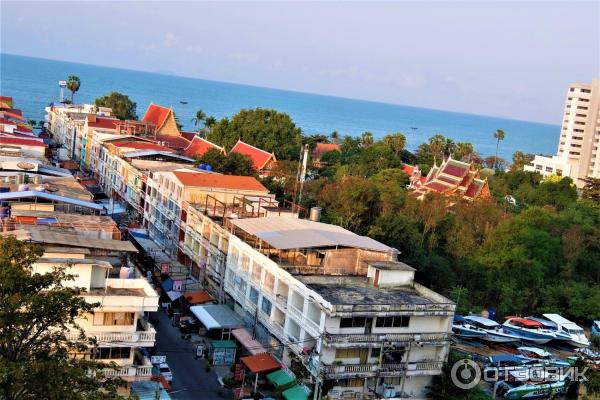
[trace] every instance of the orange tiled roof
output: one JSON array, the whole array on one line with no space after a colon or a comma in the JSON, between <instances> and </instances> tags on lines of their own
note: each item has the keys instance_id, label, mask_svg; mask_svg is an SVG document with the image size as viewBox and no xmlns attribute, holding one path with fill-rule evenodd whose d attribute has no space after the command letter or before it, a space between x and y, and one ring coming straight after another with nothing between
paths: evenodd
<instances>
[{"instance_id":1,"label":"orange tiled roof","mask_svg":"<svg viewBox=\"0 0 600 400\"><path fill-rule=\"evenodd\" d=\"M117 124L121 121L115 118L99 117L93 114L89 114L87 117L87 123L89 127L96 128L112 129L116 129Z\"/></svg>"},{"instance_id":2,"label":"orange tiled roof","mask_svg":"<svg viewBox=\"0 0 600 400\"><path fill-rule=\"evenodd\" d=\"M190 142L182 136L162 135L155 135L154 140L158 142L165 142L166 146L178 150L183 150L187 148L190 144Z\"/></svg>"},{"instance_id":3,"label":"orange tiled roof","mask_svg":"<svg viewBox=\"0 0 600 400\"><path fill-rule=\"evenodd\" d=\"M111 143L115 146L121 148L129 148L141 150L151 150L162 151L173 152L170 148L154 143L147 142L133 141L126 141L120 142Z\"/></svg>"},{"instance_id":4,"label":"orange tiled roof","mask_svg":"<svg viewBox=\"0 0 600 400\"><path fill-rule=\"evenodd\" d=\"M165 122L171 112L171 109L151 103L148 108L142 120L144 122L151 122L155 124L157 130L161 128Z\"/></svg>"},{"instance_id":5,"label":"orange tiled roof","mask_svg":"<svg viewBox=\"0 0 600 400\"><path fill-rule=\"evenodd\" d=\"M248 155L252 161L255 169L258 170L262 170L271 159L275 160L274 154L265 151L256 147L243 142L239 139L238 141L231 150L231 153L236 153Z\"/></svg>"},{"instance_id":6,"label":"orange tiled roof","mask_svg":"<svg viewBox=\"0 0 600 400\"><path fill-rule=\"evenodd\" d=\"M0 113L3 117L8 117L16 119L23 121L27 121L27 119L21 115L7 110L1 110Z\"/></svg>"},{"instance_id":7,"label":"orange tiled roof","mask_svg":"<svg viewBox=\"0 0 600 400\"><path fill-rule=\"evenodd\" d=\"M220 150L223 154L225 150L221 147L205 139L195 136L187 148L185 149L184 154L185 156L194 158L195 157L200 157L210 149L215 149Z\"/></svg>"},{"instance_id":8,"label":"orange tiled roof","mask_svg":"<svg viewBox=\"0 0 600 400\"><path fill-rule=\"evenodd\" d=\"M197 134L197 132L185 131L180 131L180 134L186 139L190 141L192 141L195 137L199 136Z\"/></svg>"},{"instance_id":9,"label":"orange tiled roof","mask_svg":"<svg viewBox=\"0 0 600 400\"><path fill-rule=\"evenodd\" d=\"M253 177L247 176L225 175L198 172L184 171L174 171L172 172L184 186L212 188L239 190L250 190L268 193L268 189L263 186L260 182Z\"/></svg>"},{"instance_id":10,"label":"orange tiled roof","mask_svg":"<svg viewBox=\"0 0 600 400\"><path fill-rule=\"evenodd\" d=\"M41 141L30 139L11 137L0 137L0 144L7 144L31 146L42 147L48 147L46 144Z\"/></svg>"}]
</instances>

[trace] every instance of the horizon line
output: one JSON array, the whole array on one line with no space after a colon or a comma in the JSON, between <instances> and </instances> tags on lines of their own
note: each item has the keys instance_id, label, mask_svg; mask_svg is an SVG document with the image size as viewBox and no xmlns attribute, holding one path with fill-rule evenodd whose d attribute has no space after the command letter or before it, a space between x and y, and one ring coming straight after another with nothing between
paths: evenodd
<instances>
[{"instance_id":1,"label":"horizon line","mask_svg":"<svg viewBox=\"0 0 600 400\"><path fill-rule=\"evenodd\" d=\"M297 90L257 85L232 81L215 80L186 75L180 75L173 71L152 71L137 69L98 64L94 64L76 61L33 56L29 55L3 52L0 51L0 56L4 55L67 63L96 67L151 74L177 78L189 79L233 85L286 92L297 93L305 95L309 95L326 97L350 101L365 102L390 106L397 106L409 108L442 112L454 114L467 115L488 118L492 118L551 126L560 128L560 124L530 120L526 120L512 117L471 113L462 111L414 106L405 104L388 102L385 101L342 96Z\"/></svg>"}]
</instances>

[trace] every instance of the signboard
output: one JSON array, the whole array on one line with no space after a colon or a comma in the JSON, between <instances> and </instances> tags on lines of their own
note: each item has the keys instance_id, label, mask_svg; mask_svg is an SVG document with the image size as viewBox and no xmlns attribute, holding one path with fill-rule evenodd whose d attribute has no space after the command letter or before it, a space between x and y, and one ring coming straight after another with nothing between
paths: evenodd
<instances>
[{"instance_id":1,"label":"signboard","mask_svg":"<svg viewBox=\"0 0 600 400\"><path fill-rule=\"evenodd\" d=\"M161 272L165 274L168 274L170 269L170 264L168 263L161 263Z\"/></svg>"},{"instance_id":2,"label":"signboard","mask_svg":"<svg viewBox=\"0 0 600 400\"><path fill-rule=\"evenodd\" d=\"M172 290L181 292L184 284L184 281L182 280L174 280L173 282L173 286Z\"/></svg>"}]
</instances>

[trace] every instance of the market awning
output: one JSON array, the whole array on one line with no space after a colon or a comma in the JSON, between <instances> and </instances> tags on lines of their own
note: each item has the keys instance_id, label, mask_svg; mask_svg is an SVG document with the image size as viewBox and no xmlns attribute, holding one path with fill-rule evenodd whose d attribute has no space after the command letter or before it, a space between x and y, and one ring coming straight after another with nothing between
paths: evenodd
<instances>
[{"instance_id":1,"label":"market awning","mask_svg":"<svg viewBox=\"0 0 600 400\"><path fill-rule=\"evenodd\" d=\"M208 330L215 329L233 329L242 327L244 324L231 308L225 305L216 305L213 304L209 305L199 305L190 307L190 310Z\"/></svg>"},{"instance_id":2,"label":"market awning","mask_svg":"<svg viewBox=\"0 0 600 400\"><path fill-rule=\"evenodd\" d=\"M182 293L180 292L170 290L170 291L167 292L167 295L171 301L174 301L182 297Z\"/></svg>"},{"instance_id":3,"label":"market awning","mask_svg":"<svg viewBox=\"0 0 600 400\"><path fill-rule=\"evenodd\" d=\"M300 386L296 385L282 392L283 397L287 400L308 400L308 395L306 391Z\"/></svg>"},{"instance_id":4,"label":"market awning","mask_svg":"<svg viewBox=\"0 0 600 400\"><path fill-rule=\"evenodd\" d=\"M191 291L189 292L185 292L184 295L186 300L188 304L193 305L202 304L213 301L214 299L208 292L204 291Z\"/></svg>"},{"instance_id":5,"label":"market awning","mask_svg":"<svg viewBox=\"0 0 600 400\"><path fill-rule=\"evenodd\" d=\"M241 343L243 347L247 349L252 355L255 355L267 352L265 348L257 341L253 339L249 332L245 328L240 328L232 331L233 336Z\"/></svg>"},{"instance_id":6,"label":"market awning","mask_svg":"<svg viewBox=\"0 0 600 400\"><path fill-rule=\"evenodd\" d=\"M256 373L266 372L281 368L281 366L272 356L267 353L260 354L249 356L239 358L242 362L251 372Z\"/></svg>"},{"instance_id":7,"label":"market awning","mask_svg":"<svg viewBox=\"0 0 600 400\"><path fill-rule=\"evenodd\" d=\"M293 382L295 382L295 378L291 376L288 372L283 369L281 369L267 374L267 380L277 387L285 386Z\"/></svg>"}]
</instances>

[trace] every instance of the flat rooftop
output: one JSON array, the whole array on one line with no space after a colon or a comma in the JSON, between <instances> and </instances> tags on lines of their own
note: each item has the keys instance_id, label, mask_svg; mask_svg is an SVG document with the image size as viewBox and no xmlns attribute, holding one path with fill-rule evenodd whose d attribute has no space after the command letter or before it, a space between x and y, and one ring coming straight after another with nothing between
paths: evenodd
<instances>
[{"instance_id":1,"label":"flat rooftop","mask_svg":"<svg viewBox=\"0 0 600 400\"><path fill-rule=\"evenodd\" d=\"M94 295L107 296L128 296L145 297L147 296L144 290L140 288L115 288L109 286L105 288L92 288L84 294Z\"/></svg>"},{"instance_id":2,"label":"flat rooftop","mask_svg":"<svg viewBox=\"0 0 600 400\"><path fill-rule=\"evenodd\" d=\"M416 271L416 269L402 262L396 261L374 261L367 264L381 270L394 271Z\"/></svg>"},{"instance_id":3,"label":"flat rooftop","mask_svg":"<svg viewBox=\"0 0 600 400\"><path fill-rule=\"evenodd\" d=\"M426 305L438 303L437 301L426 297L419 293L411 286L386 287L380 288L374 287L372 283L368 281L366 277L358 276L337 276L315 275L295 275L294 277L333 305L375 305L379 306L390 305Z\"/></svg>"}]
</instances>

